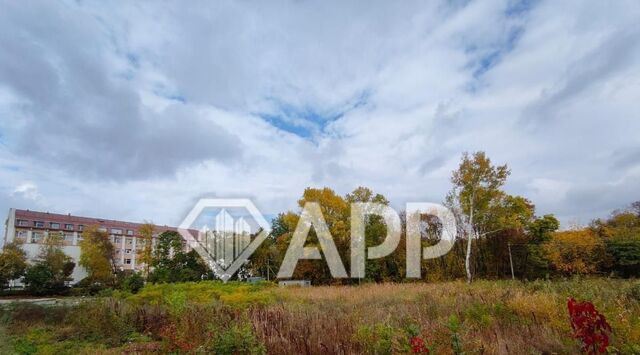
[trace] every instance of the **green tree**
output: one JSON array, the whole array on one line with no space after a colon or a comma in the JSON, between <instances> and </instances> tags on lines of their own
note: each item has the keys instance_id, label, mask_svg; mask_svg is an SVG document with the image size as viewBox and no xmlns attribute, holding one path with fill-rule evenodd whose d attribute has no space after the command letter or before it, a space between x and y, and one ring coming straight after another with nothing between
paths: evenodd
<instances>
[{"instance_id":1,"label":"green tree","mask_svg":"<svg viewBox=\"0 0 640 355\"><path fill-rule=\"evenodd\" d=\"M552 214L547 214L532 221L527 228L528 244L526 245L527 251L525 258L525 266L524 277L527 278L531 276L535 278L543 277L549 270L549 263L542 245L552 240L553 233L557 231L560 225L558 220Z\"/></svg>"},{"instance_id":2,"label":"green tree","mask_svg":"<svg viewBox=\"0 0 640 355\"><path fill-rule=\"evenodd\" d=\"M61 233L50 233L45 239L35 260L35 264L29 267L26 272L24 279L27 289L34 294L54 293L63 291L66 287L66 282L71 281L70 276L75 268L75 264L70 257L65 254L62 249L63 241Z\"/></svg>"},{"instance_id":3,"label":"green tree","mask_svg":"<svg viewBox=\"0 0 640 355\"><path fill-rule=\"evenodd\" d=\"M286 213L279 213L272 221L272 225L271 232L263 242L250 257L250 262L247 269L253 275L258 275L271 280L278 272L277 266L281 264L291 235L295 229L299 216L291 211Z\"/></svg>"},{"instance_id":4,"label":"green tree","mask_svg":"<svg viewBox=\"0 0 640 355\"><path fill-rule=\"evenodd\" d=\"M474 260L475 269L488 277L504 277L511 274L512 265L515 273L524 269L523 263L526 250L521 248L512 248L511 244L521 245L526 242L526 229L533 219L535 208L529 200L520 196L513 196L502 192L488 208L487 218L483 221L479 230L488 231L480 233L477 241L477 251Z\"/></svg>"},{"instance_id":5,"label":"green tree","mask_svg":"<svg viewBox=\"0 0 640 355\"><path fill-rule=\"evenodd\" d=\"M379 259L367 260L365 267L365 279L379 282L397 280L403 276L404 272L404 257L401 261L397 256L401 253L396 252L391 255ZM387 235L387 227L382 216L376 215L367 215L365 219L365 246L369 247L382 244ZM345 201L349 203L376 203L384 205L389 205L389 201L381 194L376 194L369 188L360 186L345 196Z\"/></svg>"},{"instance_id":6,"label":"green tree","mask_svg":"<svg viewBox=\"0 0 640 355\"><path fill-rule=\"evenodd\" d=\"M13 242L6 244L0 254L0 289L2 289L9 281L17 279L23 276L27 268L26 253L22 248L20 242L14 240Z\"/></svg>"},{"instance_id":7,"label":"green tree","mask_svg":"<svg viewBox=\"0 0 640 355\"><path fill-rule=\"evenodd\" d=\"M560 225L559 222L555 216L551 214L547 214L542 217L537 218L528 225L527 229L531 243L537 244L550 241L554 232L558 229Z\"/></svg>"},{"instance_id":8,"label":"green tree","mask_svg":"<svg viewBox=\"0 0 640 355\"><path fill-rule=\"evenodd\" d=\"M640 202L634 202L628 209L614 212L610 218L606 220L596 220L591 224L591 228L600 238L605 243L609 258L607 270L618 274L624 277L636 277L640 276Z\"/></svg>"},{"instance_id":9,"label":"green tree","mask_svg":"<svg viewBox=\"0 0 640 355\"><path fill-rule=\"evenodd\" d=\"M43 263L39 263L29 267L26 271L24 279L24 282L28 291L34 295L42 295L58 291L62 289L64 285L54 284L52 281L55 277L50 267Z\"/></svg>"},{"instance_id":10,"label":"green tree","mask_svg":"<svg viewBox=\"0 0 640 355\"><path fill-rule=\"evenodd\" d=\"M185 244L180 234L174 231L165 231L158 236L157 244L153 254L152 264L153 268L148 277L148 281L156 283L163 283L193 281L199 281L204 277L209 276L209 270L196 251L192 250L188 252L185 251Z\"/></svg>"},{"instance_id":11,"label":"green tree","mask_svg":"<svg viewBox=\"0 0 640 355\"><path fill-rule=\"evenodd\" d=\"M114 247L109 238L107 232L101 230L96 226L88 226L83 233L83 240L79 243L81 252L79 262L80 266L84 267L88 274L87 281L92 284L97 283L108 286L113 286L116 267L114 257L115 252Z\"/></svg>"},{"instance_id":12,"label":"green tree","mask_svg":"<svg viewBox=\"0 0 640 355\"><path fill-rule=\"evenodd\" d=\"M273 228L272 232L250 257L250 261L248 265L247 270L251 275L264 277L270 280L277 274L277 266L283 257L278 250L277 238L273 233ZM274 226L277 222L278 218L277 216L272 222ZM279 236L288 232L284 232L278 235Z\"/></svg>"}]
</instances>

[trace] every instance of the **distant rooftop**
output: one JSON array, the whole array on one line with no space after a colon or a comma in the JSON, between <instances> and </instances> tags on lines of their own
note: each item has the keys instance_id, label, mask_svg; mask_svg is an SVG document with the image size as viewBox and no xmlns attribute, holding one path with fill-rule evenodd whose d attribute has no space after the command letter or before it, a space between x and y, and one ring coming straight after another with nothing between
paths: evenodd
<instances>
[{"instance_id":1,"label":"distant rooftop","mask_svg":"<svg viewBox=\"0 0 640 355\"><path fill-rule=\"evenodd\" d=\"M68 214L62 214L19 209L15 209L16 227L26 227L42 229L52 229L50 223L59 224L59 229L64 230L78 230L78 226L81 225L85 227L95 225L109 229L121 229L125 234L127 230L132 230L136 232L145 223L136 223L103 218L85 217ZM172 231L177 231L176 227L154 225L157 232ZM74 225L70 228L66 228L66 225ZM35 221L44 223L36 225Z\"/></svg>"}]
</instances>

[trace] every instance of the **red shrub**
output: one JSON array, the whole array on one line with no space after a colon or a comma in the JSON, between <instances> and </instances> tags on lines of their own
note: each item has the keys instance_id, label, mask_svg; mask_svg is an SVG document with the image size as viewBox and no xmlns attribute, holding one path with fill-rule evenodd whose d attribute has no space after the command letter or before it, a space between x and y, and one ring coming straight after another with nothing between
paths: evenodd
<instances>
[{"instance_id":1,"label":"red shrub","mask_svg":"<svg viewBox=\"0 0 640 355\"><path fill-rule=\"evenodd\" d=\"M595 309L594 305L590 302L578 302L571 297L568 301L568 308L574 337L581 340L583 345L582 350L588 354L592 354L605 353L609 344L609 338L608 334L612 331L604 316Z\"/></svg>"},{"instance_id":2,"label":"red shrub","mask_svg":"<svg viewBox=\"0 0 640 355\"><path fill-rule=\"evenodd\" d=\"M411 338L410 342L412 353L417 354L429 354L429 350L425 343L424 339L419 336L415 336Z\"/></svg>"}]
</instances>

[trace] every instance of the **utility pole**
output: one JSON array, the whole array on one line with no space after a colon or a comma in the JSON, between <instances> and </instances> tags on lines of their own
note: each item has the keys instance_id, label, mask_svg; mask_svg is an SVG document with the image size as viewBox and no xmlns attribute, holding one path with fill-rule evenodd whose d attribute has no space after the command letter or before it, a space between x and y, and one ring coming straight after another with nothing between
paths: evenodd
<instances>
[{"instance_id":1,"label":"utility pole","mask_svg":"<svg viewBox=\"0 0 640 355\"><path fill-rule=\"evenodd\" d=\"M508 243L508 247L510 263L511 273L512 279L515 279L514 275L514 271L512 258L511 247L511 243Z\"/></svg>"}]
</instances>

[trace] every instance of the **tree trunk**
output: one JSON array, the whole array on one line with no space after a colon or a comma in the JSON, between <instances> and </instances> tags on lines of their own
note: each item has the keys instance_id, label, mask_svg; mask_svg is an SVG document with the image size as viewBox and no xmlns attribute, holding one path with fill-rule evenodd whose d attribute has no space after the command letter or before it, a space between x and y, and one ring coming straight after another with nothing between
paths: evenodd
<instances>
[{"instance_id":1,"label":"tree trunk","mask_svg":"<svg viewBox=\"0 0 640 355\"><path fill-rule=\"evenodd\" d=\"M467 282L471 284L472 278L470 261L471 255L471 249L472 251L471 245L472 241L473 229L472 227L468 227L467 234L467 247L465 261L465 267L467 278Z\"/></svg>"},{"instance_id":2,"label":"tree trunk","mask_svg":"<svg viewBox=\"0 0 640 355\"><path fill-rule=\"evenodd\" d=\"M467 283L471 283L472 279L470 264L471 251L471 247L472 237L474 233L473 222L474 215L473 208L473 192L470 198L470 203L469 207L470 213L469 218L469 222L467 226L467 248L465 260L465 268L467 276Z\"/></svg>"}]
</instances>

